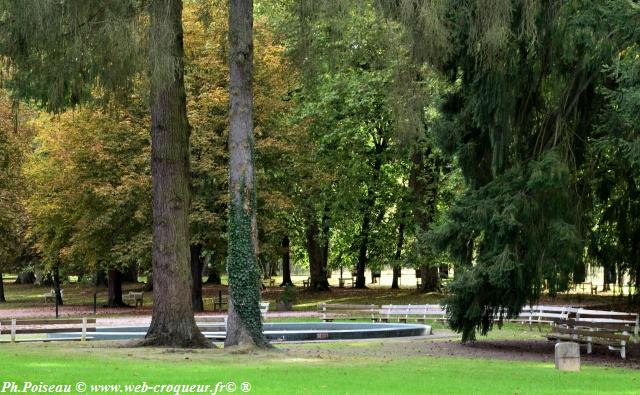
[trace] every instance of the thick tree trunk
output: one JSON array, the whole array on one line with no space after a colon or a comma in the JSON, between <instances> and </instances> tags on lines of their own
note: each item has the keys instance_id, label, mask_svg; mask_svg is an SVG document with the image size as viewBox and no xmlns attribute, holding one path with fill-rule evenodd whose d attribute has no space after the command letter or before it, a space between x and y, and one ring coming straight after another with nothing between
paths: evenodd
<instances>
[{"instance_id":1,"label":"thick tree trunk","mask_svg":"<svg viewBox=\"0 0 640 395\"><path fill-rule=\"evenodd\" d=\"M329 279L330 275L328 269L329 248L330 234L330 222L329 217L328 206L325 205L325 207L322 219L322 266L325 273L325 277Z\"/></svg>"},{"instance_id":2,"label":"thick tree trunk","mask_svg":"<svg viewBox=\"0 0 640 395\"><path fill-rule=\"evenodd\" d=\"M96 274L96 283L95 283L97 287L107 287L108 285L108 280L106 274L103 270L99 270Z\"/></svg>"},{"instance_id":3,"label":"thick tree trunk","mask_svg":"<svg viewBox=\"0 0 640 395\"><path fill-rule=\"evenodd\" d=\"M158 345L174 347L210 347L211 343L202 335L195 322L191 296L189 291L192 282L190 264L188 212L190 204L189 187L189 139L190 127L187 119L184 80L182 12L182 0L155 0L150 3L150 51L152 166L152 197L153 219L152 257L154 298L152 320L143 345Z\"/></svg>"},{"instance_id":4,"label":"thick tree trunk","mask_svg":"<svg viewBox=\"0 0 640 395\"><path fill-rule=\"evenodd\" d=\"M143 287L143 291L146 292L152 292L153 290L153 274L151 273L150 272L147 276L147 280L144 286Z\"/></svg>"},{"instance_id":5,"label":"thick tree trunk","mask_svg":"<svg viewBox=\"0 0 640 395\"><path fill-rule=\"evenodd\" d=\"M401 271L401 267L398 262L400 261L401 256L403 247L404 239L404 222L400 222L398 229L398 238L394 260L395 263L393 269L393 275L391 289L399 289L399 280Z\"/></svg>"},{"instance_id":6,"label":"thick tree trunk","mask_svg":"<svg viewBox=\"0 0 640 395\"><path fill-rule=\"evenodd\" d=\"M317 291L325 291L329 290L329 285L327 279L326 267L324 261L324 250L320 233L320 228L313 214L309 215L306 232L306 246L309 259L310 273L310 289Z\"/></svg>"},{"instance_id":7,"label":"thick tree trunk","mask_svg":"<svg viewBox=\"0 0 640 395\"><path fill-rule=\"evenodd\" d=\"M57 264L54 269L53 278L54 287L56 299L58 305L61 306L63 305L63 301L62 294L60 290L60 282L59 267Z\"/></svg>"},{"instance_id":8,"label":"thick tree trunk","mask_svg":"<svg viewBox=\"0 0 640 395\"><path fill-rule=\"evenodd\" d=\"M435 213L438 189L438 176L435 164L430 161L425 160L425 155L419 148L414 151L412 158L412 164L409 179L409 185L412 190L412 207L414 219L419 228L424 232L428 230ZM420 290L423 292L431 292L439 290L439 284L438 267L429 263L424 263L421 266L421 286Z\"/></svg>"},{"instance_id":9,"label":"thick tree trunk","mask_svg":"<svg viewBox=\"0 0 640 395\"><path fill-rule=\"evenodd\" d=\"M35 282L35 274L31 271L25 271L20 273L19 273L14 283L23 285L30 284L34 284Z\"/></svg>"},{"instance_id":10,"label":"thick tree trunk","mask_svg":"<svg viewBox=\"0 0 640 395\"><path fill-rule=\"evenodd\" d=\"M367 189L367 195L363 212L363 217L360 234L360 242L357 266L356 269L356 288L366 288L366 284L365 273L368 256L368 245L371 228L371 219L372 211L375 205L376 199L376 192L382 164L382 155L387 145L386 140L376 141L374 153L375 157L373 167L373 175L371 183Z\"/></svg>"},{"instance_id":11,"label":"thick tree trunk","mask_svg":"<svg viewBox=\"0 0 640 395\"><path fill-rule=\"evenodd\" d=\"M209 272L208 279L207 277L206 284L222 285L221 284L221 275L219 270L217 266L213 265L215 266L212 266Z\"/></svg>"},{"instance_id":12,"label":"thick tree trunk","mask_svg":"<svg viewBox=\"0 0 640 395\"><path fill-rule=\"evenodd\" d=\"M282 268L283 280L280 286L282 287L288 285L294 285L291 279L290 262L290 241L288 235L285 235L282 241Z\"/></svg>"},{"instance_id":13,"label":"thick tree trunk","mask_svg":"<svg viewBox=\"0 0 640 395\"><path fill-rule=\"evenodd\" d=\"M119 270L113 269L109 269L108 274L108 298L107 303L104 307L128 307L128 305L124 303L122 296L122 274Z\"/></svg>"},{"instance_id":14,"label":"thick tree trunk","mask_svg":"<svg viewBox=\"0 0 640 395\"><path fill-rule=\"evenodd\" d=\"M4 273L0 272L0 303L6 303L5 295L4 291L3 274Z\"/></svg>"},{"instance_id":15,"label":"thick tree trunk","mask_svg":"<svg viewBox=\"0 0 640 395\"><path fill-rule=\"evenodd\" d=\"M125 271L121 273L122 282L131 283L137 283L138 281L138 266L135 264L130 265Z\"/></svg>"},{"instance_id":16,"label":"thick tree trunk","mask_svg":"<svg viewBox=\"0 0 640 395\"><path fill-rule=\"evenodd\" d=\"M193 244L191 247L191 269L193 282L192 285L192 303L194 312L200 312L204 311L204 305L202 295L202 278L203 262L201 257L202 245L198 244Z\"/></svg>"},{"instance_id":17,"label":"thick tree trunk","mask_svg":"<svg viewBox=\"0 0 640 395\"><path fill-rule=\"evenodd\" d=\"M420 292L431 292L438 291L440 288L439 276L438 272L438 268L439 267L435 266L424 265L420 267L421 275L421 283Z\"/></svg>"},{"instance_id":18,"label":"thick tree trunk","mask_svg":"<svg viewBox=\"0 0 640 395\"><path fill-rule=\"evenodd\" d=\"M230 122L229 141L229 184L230 190L229 213L229 240L228 269L230 297L229 302L229 314L225 346L256 347L268 347L269 344L263 334L260 310L260 271L258 265L257 195L255 188L253 125L253 33L253 0L230 0L229 7Z\"/></svg>"}]
</instances>

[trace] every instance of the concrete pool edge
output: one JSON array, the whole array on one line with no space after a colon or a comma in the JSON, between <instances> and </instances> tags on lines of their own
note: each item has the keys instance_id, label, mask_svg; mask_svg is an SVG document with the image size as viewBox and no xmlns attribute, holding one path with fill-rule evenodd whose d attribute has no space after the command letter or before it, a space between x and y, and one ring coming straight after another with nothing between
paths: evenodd
<instances>
[{"instance_id":1,"label":"concrete pool edge","mask_svg":"<svg viewBox=\"0 0 640 395\"><path fill-rule=\"evenodd\" d=\"M292 341L322 341L396 338L428 336L432 334L432 329L430 325L416 324L391 323L331 322L324 323L319 322L280 322L276 323L264 323L263 332L268 340L281 342ZM94 340L126 340L143 338L147 331L148 325L136 325L134 326L104 327L98 327L95 332L89 332L86 334ZM199 325L205 336L213 340L223 340L226 336L224 325L203 323ZM61 332L47 335L50 340L79 337L79 332Z\"/></svg>"}]
</instances>

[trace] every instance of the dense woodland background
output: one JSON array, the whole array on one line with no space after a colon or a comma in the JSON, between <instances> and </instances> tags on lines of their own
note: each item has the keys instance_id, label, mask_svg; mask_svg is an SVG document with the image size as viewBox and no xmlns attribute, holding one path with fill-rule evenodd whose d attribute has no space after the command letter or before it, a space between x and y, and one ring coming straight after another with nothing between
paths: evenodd
<instances>
[{"instance_id":1,"label":"dense woodland background","mask_svg":"<svg viewBox=\"0 0 640 395\"><path fill-rule=\"evenodd\" d=\"M630 279L631 302L638 302L640 274L640 2L633 0L592 1L584 0L382 0L358 1L268 0L254 2L253 96L259 265L264 276L283 272L283 261L309 268L313 290L327 290L326 271L341 267L357 274L357 287L365 287L365 269L412 267L421 270L423 292L438 291L442 265L454 268L455 278L449 285L450 325L468 339L491 327L491 318L502 311L511 316L545 292L554 294L584 280L588 268L603 267L607 284ZM150 85L153 81L145 69L149 55L144 1L124 1L96 9L74 0L63 32L37 18L56 8L44 0L39 6L0 0L0 54L2 61L0 104L0 273L20 273L24 282L33 275L74 275L92 283L106 276L111 284L134 273L152 275ZM228 3L218 0L184 1L184 75L190 147L190 246L192 271L200 280L205 264L213 282L226 269L229 215L228 135L229 131ZM70 35L64 63L55 58L56 36ZM122 304L115 294L109 303Z\"/></svg>"}]
</instances>

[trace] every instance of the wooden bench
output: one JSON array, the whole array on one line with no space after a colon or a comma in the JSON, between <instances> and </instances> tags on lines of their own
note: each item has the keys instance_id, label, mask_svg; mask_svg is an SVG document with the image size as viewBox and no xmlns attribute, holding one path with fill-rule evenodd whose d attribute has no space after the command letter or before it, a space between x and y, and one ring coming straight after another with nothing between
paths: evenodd
<instances>
[{"instance_id":1,"label":"wooden bench","mask_svg":"<svg viewBox=\"0 0 640 395\"><path fill-rule=\"evenodd\" d=\"M275 285L275 279L271 278L266 279L262 280L262 283L264 287L274 287Z\"/></svg>"},{"instance_id":2,"label":"wooden bench","mask_svg":"<svg viewBox=\"0 0 640 395\"><path fill-rule=\"evenodd\" d=\"M339 280L339 288L344 288L346 284L346 283L350 283L352 288L355 286L355 280L352 276L351 278L347 277L341 277L337 280Z\"/></svg>"},{"instance_id":3,"label":"wooden bench","mask_svg":"<svg viewBox=\"0 0 640 395\"><path fill-rule=\"evenodd\" d=\"M266 320L269 308L270 303L268 302L260 302L260 312L263 320Z\"/></svg>"},{"instance_id":4,"label":"wooden bench","mask_svg":"<svg viewBox=\"0 0 640 395\"><path fill-rule=\"evenodd\" d=\"M585 309L579 308L570 314L570 318L574 319L576 323L580 325L583 324L587 326L597 325L598 327L605 328L614 331L633 334L636 339L639 334L640 326L639 315L635 313L620 312L612 311Z\"/></svg>"},{"instance_id":5,"label":"wooden bench","mask_svg":"<svg viewBox=\"0 0 640 395\"><path fill-rule=\"evenodd\" d=\"M71 319L4 319L0 320L0 335L5 335L10 334L10 342L56 341L65 341L76 340L85 341L93 338L87 336L87 332L96 332L96 318L73 318ZM40 334L61 333L63 332L81 332L80 336L60 338L38 338L18 339L16 335L25 334Z\"/></svg>"},{"instance_id":6,"label":"wooden bench","mask_svg":"<svg viewBox=\"0 0 640 395\"><path fill-rule=\"evenodd\" d=\"M55 290L53 289L51 289L48 293L42 294L41 297L43 297L45 303L49 302L47 301L55 302L56 294ZM60 292L61 297L64 298L64 290L61 289Z\"/></svg>"},{"instance_id":7,"label":"wooden bench","mask_svg":"<svg viewBox=\"0 0 640 395\"><path fill-rule=\"evenodd\" d=\"M123 295L123 301L133 303L137 308L138 304L141 308L143 305L143 298L144 292L130 292L127 294Z\"/></svg>"},{"instance_id":8,"label":"wooden bench","mask_svg":"<svg viewBox=\"0 0 640 395\"><path fill-rule=\"evenodd\" d=\"M582 282L580 283L575 283L573 286L574 290L578 291L576 290L580 288L584 294L585 290L589 290L590 294L593 295L597 295L597 285L595 285L591 282Z\"/></svg>"},{"instance_id":9,"label":"wooden bench","mask_svg":"<svg viewBox=\"0 0 640 395\"><path fill-rule=\"evenodd\" d=\"M303 288L305 288L305 289L310 287L311 279L309 276L306 280L303 280Z\"/></svg>"},{"instance_id":10,"label":"wooden bench","mask_svg":"<svg viewBox=\"0 0 640 395\"><path fill-rule=\"evenodd\" d=\"M336 320L352 320L365 319L373 321L377 321L379 313L379 307L372 304L368 305L354 304L336 304L320 303L318 306L318 310L321 316L321 319L325 322L330 322Z\"/></svg>"},{"instance_id":11,"label":"wooden bench","mask_svg":"<svg viewBox=\"0 0 640 395\"><path fill-rule=\"evenodd\" d=\"M383 305L380 310L379 316L380 322L389 322L392 320L396 320L399 322L406 322L409 320L413 320L424 323L428 320L447 321L446 308L440 305L434 304L426 304L424 305Z\"/></svg>"},{"instance_id":12,"label":"wooden bench","mask_svg":"<svg viewBox=\"0 0 640 395\"><path fill-rule=\"evenodd\" d=\"M553 324L550 331L546 335L547 339L558 341L572 341L587 345L587 354L592 353L592 346L595 344L607 346L611 350L619 351L622 359L626 359L626 346L630 343L632 335L625 332L619 333L615 330L610 329L610 325L603 325L596 323L590 323L577 321L572 318L567 320L560 320Z\"/></svg>"},{"instance_id":13,"label":"wooden bench","mask_svg":"<svg viewBox=\"0 0 640 395\"><path fill-rule=\"evenodd\" d=\"M203 304L211 303L213 311L220 312L227 311L228 307L228 296L220 294L218 296L212 297L203 297Z\"/></svg>"},{"instance_id":14,"label":"wooden bench","mask_svg":"<svg viewBox=\"0 0 640 395\"><path fill-rule=\"evenodd\" d=\"M570 314L575 313L578 309L568 306L533 305L535 306L524 306L517 319L512 319L511 321L523 324L527 324L531 328L533 324L537 324L540 331L543 324L550 325L558 320L566 319L570 318Z\"/></svg>"}]
</instances>

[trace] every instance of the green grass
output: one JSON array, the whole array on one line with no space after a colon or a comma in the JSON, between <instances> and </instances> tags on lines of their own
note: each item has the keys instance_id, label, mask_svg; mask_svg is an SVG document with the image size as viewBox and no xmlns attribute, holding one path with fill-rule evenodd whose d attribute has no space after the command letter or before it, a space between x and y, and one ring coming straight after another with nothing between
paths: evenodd
<instances>
[{"instance_id":1,"label":"green grass","mask_svg":"<svg viewBox=\"0 0 640 395\"><path fill-rule=\"evenodd\" d=\"M557 372L550 363L522 362L445 357L376 355L376 343L343 343L331 348L311 344L289 345L279 351L244 355L215 350L189 352L158 349L107 348L104 343L95 342L84 345L67 343L3 345L0 349L0 384L5 381L16 381L20 386L26 381L54 384L74 384L80 380L88 384L138 384L144 382L150 384L214 384L219 381L250 382L253 394L512 394L636 394L640 385L640 373L636 371L587 366L579 373Z\"/></svg>"}]
</instances>

